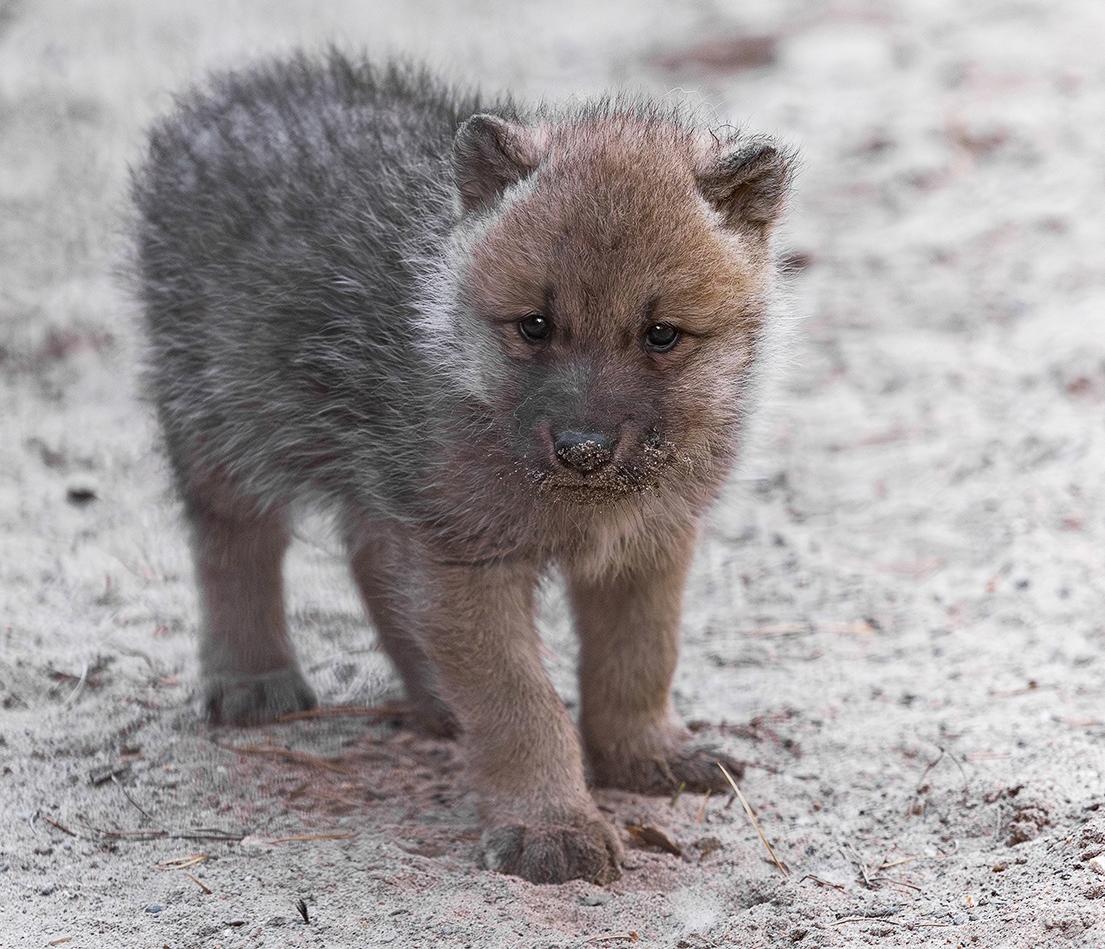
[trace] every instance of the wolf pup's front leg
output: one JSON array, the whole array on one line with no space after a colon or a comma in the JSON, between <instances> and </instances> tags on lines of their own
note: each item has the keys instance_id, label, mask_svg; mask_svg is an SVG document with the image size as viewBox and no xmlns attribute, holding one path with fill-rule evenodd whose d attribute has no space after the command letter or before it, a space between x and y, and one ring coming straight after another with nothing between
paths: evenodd
<instances>
[{"instance_id":1,"label":"wolf pup's front leg","mask_svg":"<svg viewBox=\"0 0 1105 949\"><path fill-rule=\"evenodd\" d=\"M671 707L670 690L678 655L682 595L698 529L690 528L634 554L634 560L616 566L598 577L569 573L569 589L581 643L580 680L582 703L581 726L595 784L647 793L667 793L682 786L695 791L726 789L727 782L717 762L738 775L742 765L725 755L691 745L688 734Z\"/></svg>"},{"instance_id":2,"label":"wolf pup's front leg","mask_svg":"<svg viewBox=\"0 0 1105 949\"><path fill-rule=\"evenodd\" d=\"M530 566L459 567L422 564L417 582L419 638L436 672L438 690L459 721L472 783L478 796L485 830L482 841L485 863L491 868L545 884L579 878L602 884L618 878L621 848L613 828L600 815L586 787L579 740L572 721L543 668L533 614L537 572Z\"/></svg>"}]
</instances>

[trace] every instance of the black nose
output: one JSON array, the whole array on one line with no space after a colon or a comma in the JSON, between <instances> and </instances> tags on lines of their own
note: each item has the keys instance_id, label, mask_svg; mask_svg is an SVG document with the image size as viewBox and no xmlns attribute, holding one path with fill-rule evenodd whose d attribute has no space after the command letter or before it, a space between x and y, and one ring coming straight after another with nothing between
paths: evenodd
<instances>
[{"instance_id":1,"label":"black nose","mask_svg":"<svg viewBox=\"0 0 1105 949\"><path fill-rule=\"evenodd\" d=\"M591 472L609 463L613 455L613 443L609 437L600 433L567 431L555 435L554 446L556 455L565 465L584 472Z\"/></svg>"}]
</instances>

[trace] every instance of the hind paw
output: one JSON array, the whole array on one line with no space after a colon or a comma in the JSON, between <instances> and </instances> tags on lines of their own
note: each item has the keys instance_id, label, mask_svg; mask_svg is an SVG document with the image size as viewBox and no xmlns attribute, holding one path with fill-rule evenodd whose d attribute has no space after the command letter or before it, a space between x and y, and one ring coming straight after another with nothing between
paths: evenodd
<instances>
[{"instance_id":1,"label":"hind paw","mask_svg":"<svg viewBox=\"0 0 1105 949\"><path fill-rule=\"evenodd\" d=\"M204 681L203 704L205 717L211 724L222 725L251 726L270 723L287 714L316 707L318 703L314 692L297 668L290 667L268 673L251 676L237 676L215 675L206 677Z\"/></svg>"}]
</instances>

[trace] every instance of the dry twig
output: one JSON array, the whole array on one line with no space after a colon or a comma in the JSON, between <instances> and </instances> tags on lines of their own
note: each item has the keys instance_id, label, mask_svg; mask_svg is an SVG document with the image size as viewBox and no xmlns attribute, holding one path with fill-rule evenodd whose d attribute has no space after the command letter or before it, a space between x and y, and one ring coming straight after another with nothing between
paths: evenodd
<instances>
[{"instance_id":1,"label":"dry twig","mask_svg":"<svg viewBox=\"0 0 1105 949\"><path fill-rule=\"evenodd\" d=\"M58 821L52 818L48 815L43 814L42 817L47 823L66 834L75 838L79 838L80 835Z\"/></svg>"},{"instance_id":2,"label":"dry twig","mask_svg":"<svg viewBox=\"0 0 1105 949\"><path fill-rule=\"evenodd\" d=\"M630 823L626 825L627 831L636 839L647 846L656 847L674 856L682 856L682 848L663 830L652 825L645 825Z\"/></svg>"},{"instance_id":3,"label":"dry twig","mask_svg":"<svg viewBox=\"0 0 1105 949\"><path fill-rule=\"evenodd\" d=\"M239 842L247 835L234 833L212 828L194 828L181 831L174 831L166 829L108 830L101 829L82 821L83 826L96 838L105 840L126 841L140 841L170 839L177 840ZM42 815L43 819L60 830L74 837L81 836L47 815Z\"/></svg>"},{"instance_id":4,"label":"dry twig","mask_svg":"<svg viewBox=\"0 0 1105 949\"><path fill-rule=\"evenodd\" d=\"M686 786L686 782L681 780L670 801L670 806L674 808Z\"/></svg>"},{"instance_id":5,"label":"dry twig","mask_svg":"<svg viewBox=\"0 0 1105 949\"><path fill-rule=\"evenodd\" d=\"M751 807L732 776L721 762L716 762L739 800L745 812L774 864L784 876L789 876L790 871L784 863L780 860L771 844L764 833Z\"/></svg>"},{"instance_id":6,"label":"dry twig","mask_svg":"<svg viewBox=\"0 0 1105 949\"><path fill-rule=\"evenodd\" d=\"M705 816L711 793L708 789L704 796L695 818L696 823L702 823L705 818Z\"/></svg>"},{"instance_id":7,"label":"dry twig","mask_svg":"<svg viewBox=\"0 0 1105 949\"><path fill-rule=\"evenodd\" d=\"M896 860L890 861L885 860L878 866L877 871L881 872L881 871L905 864L919 859L921 855L910 855Z\"/></svg>"},{"instance_id":8,"label":"dry twig","mask_svg":"<svg viewBox=\"0 0 1105 949\"><path fill-rule=\"evenodd\" d=\"M914 922L904 922L881 916L858 916L841 917L830 925L837 926L852 923L862 922L875 923L884 923L908 929L917 928L945 928L950 924L938 923Z\"/></svg>"},{"instance_id":9,"label":"dry twig","mask_svg":"<svg viewBox=\"0 0 1105 949\"><path fill-rule=\"evenodd\" d=\"M405 709L399 706L326 706L288 713L277 718L276 723L286 723L307 720L349 717L387 719L393 718L403 713Z\"/></svg>"},{"instance_id":10,"label":"dry twig","mask_svg":"<svg viewBox=\"0 0 1105 949\"><path fill-rule=\"evenodd\" d=\"M73 704L82 692L86 684L89 670L89 663L86 659L83 664L82 671L75 686L64 701L62 706L69 706Z\"/></svg>"},{"instance_id":11,"label":"dry twig","mask_svg":"<svg viewBox=\"0 0 1105 949\"><path fill-rule=\"evenodd\" d=\"M812 874L807 874L798 882L803 882L808 879L814 882L821 887L835 889L842 892L846 892L846 888L842 885L830 882L822 879Z\"/></svg>"},{"instance_id":12,"label":"dry twig","mask_svg":"<svg viewBox=\"0 0 1105 949\"><path fill-rule=\"evenodd\" d=\"M877 889L870 876L866 862L855 847L849 842L845 842L844 846L851 852L854 861L860 872L865 887L872 890Z\"/></svg>"},{"instance_id":13,"label":"dry twig","mask_svg":"<svg viewBox=\"0 0 1105 949\"><path fill-rule=\"evenodd\" d=\"M156 819L143 808L138 803L116 776L113 773L110 777L111 781L115 784L133 807L147 819L156 825L159 823Z\"/></svg>"},{"instance_id":14,"label":"dry twig","mask_svg":"<svg viewBox=\"0 0 1105 949\"><path fill-rule=\"evenodd\" d=\"M184 875L197 885L205 894L209 895L213 894L213 890L192 874L185 872Z\"/></svg>"},{"instance_id":15,"label":"dry twig","mask_svg":"<svg viewBox=\"0 0 1105 949\"><path fill-rule=\"evenodd\" d=\"M163 870L168 870L185 869L207 861L209 857L208 853L198 852L156 864L156 869Z\"/></svg>"},{"instance_id":16,"label":"dry twig","mask_svg":"<svg viewBox=\"0 0 1105 949\"><path fill-rule=\"evenodd\" d=\"M243 746L225 745L218 742L213 743L224 750L246 755L281 758L294 763L322 769L333 773L345 775L349 773L347 769L331 760L317 755L272 745L247 745Z\"/></svg>"},{"instance_id":17,"label":"dry twig","mask_svg":"<svg viewBox=\"0 0 1105 949\"><path fill-rule=\"evenodd\" d=\"M342 840L353 839L356 835L350 832L324 832L320 833L305 833L289 835L276 838L267 839L267 843L275 845L284 843L293 842L328 840Z\"/></svg>"}]
</instances>

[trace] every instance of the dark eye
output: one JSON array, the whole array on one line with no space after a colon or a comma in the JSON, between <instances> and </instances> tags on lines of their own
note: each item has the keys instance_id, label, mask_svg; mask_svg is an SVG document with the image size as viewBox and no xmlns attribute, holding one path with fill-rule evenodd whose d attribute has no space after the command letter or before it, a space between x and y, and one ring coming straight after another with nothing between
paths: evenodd
<instances>
[{"instance_id":1,"label":"dark eye","mask_svg":"<svg viewBox=\"0 0 1105 949\"><path fill-rule=\"evenodd\" d=\"M519 330L523 337L530 342L541 342L548 338L553 330L550 321L539 313L530 313L518 322Z\"/></svg>"},{"instance_id":2,"label":"dark eye","mask_svg":"<svg viewBox=\"0 0 1105 949\"><path fill-rule=\"evenodd\" d=\"M670 350L678 341L680 334L675 327L665 323L656 323L648 327L645 334L645 341L649 348L658 352L664 352Z\"/></svg>"}]
</instances>

